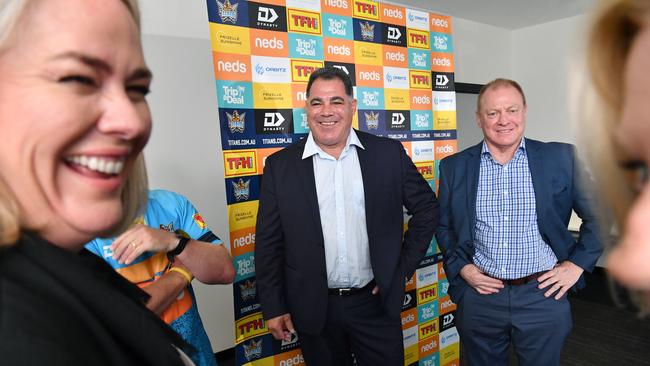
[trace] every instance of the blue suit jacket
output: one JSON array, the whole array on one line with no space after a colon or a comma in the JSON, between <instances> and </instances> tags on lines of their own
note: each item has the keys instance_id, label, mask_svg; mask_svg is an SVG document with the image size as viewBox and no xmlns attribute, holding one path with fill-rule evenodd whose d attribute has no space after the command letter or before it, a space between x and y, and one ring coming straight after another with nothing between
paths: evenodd
<instances>
[{"instance_id":1,"label":"blue suit jacket","mask_svg":"<svg viewBox=\"0 0 650 366\"><path fill-rule=\"evenodd\" d=\"M261 186L256 232L255 261L258 293L264 318L268 319L287 313L291 314L293 323L299 332L318 334L325 325L327 310L328 288L324 247L312 158L302 159L306 138L270 156L266 161ZM386 313L395 318L399 317L404 294L405 278L412 275L430 244L438 219L438 203L429 185L419 173L400 142L356 131L358 137L365 149L357 149L364 189L366 221L372 269ZM406 232L403 231L403 206L412 215Z\"/></svg>"},{"instance_id":2,"label":"blue suit jacket","mask_svg":"<svg viewBox=\"0 0 650 366\"><path fill-rule=\"evenodd\" d=\"M596 262L602 251L602 243L594 209L594 195L581 184L581 180L584 175L583 167L576 158L573 146L565 143L548 143L527 139L525 143L531 177L534 188L539 231L543 239L552 249L560 262L568 260L589 272L593 270ZM459 273L464 266L473 262L475 229L476 223L476 202L482 142L461 152L443 159L440 164L439 199L441 215L436 237L444 256L444 266L450 285L449 292L453 302L458 302L468 285ZM567 227L573 209L582 220L579 239L575 241ZM582 276L575 287L580 288L585 285Z\"/></svg>"}]
</instances>

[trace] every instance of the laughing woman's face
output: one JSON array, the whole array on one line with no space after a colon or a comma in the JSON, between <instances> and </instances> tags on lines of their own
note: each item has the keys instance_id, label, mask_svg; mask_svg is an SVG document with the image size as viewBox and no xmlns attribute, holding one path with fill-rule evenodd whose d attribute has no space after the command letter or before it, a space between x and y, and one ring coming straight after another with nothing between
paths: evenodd
<instances>
[{"instance_id":1,"label":"laughing woman's face","mask_svg":"<svg viewBox=\"0 0 650 366\"><path fill-rule=\"evenodd\" d=\"M80 249L84 242L113 227L121 219L123 212L121 196L127 176L136 157L148 140L151 127L150 112L145 98L152 77L144 62L139 30L132 16L122 2L98 0L59 0L33 2L17 26L15 36L0 57L0 177L13 193L19 205L22 227L33 230L56 245Z\"/></svg>"}]
</instances>

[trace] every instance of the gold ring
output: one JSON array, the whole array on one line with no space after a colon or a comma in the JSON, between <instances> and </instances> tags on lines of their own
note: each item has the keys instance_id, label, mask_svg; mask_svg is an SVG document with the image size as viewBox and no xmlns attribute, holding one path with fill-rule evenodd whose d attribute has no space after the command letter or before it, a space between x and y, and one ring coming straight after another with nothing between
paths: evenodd
<instances>
[{"instance_id":1,"label":"gold ring","mask_svg":"<svg viewBox=\"0 0 650 366\"><path fill-rule=\"evenodd\" d=\"M130 241L130 245L133 246L131 247L135 249L138 245L139 244L137 244L133 241L131 243Z\"/></svg>"}]
</instances>

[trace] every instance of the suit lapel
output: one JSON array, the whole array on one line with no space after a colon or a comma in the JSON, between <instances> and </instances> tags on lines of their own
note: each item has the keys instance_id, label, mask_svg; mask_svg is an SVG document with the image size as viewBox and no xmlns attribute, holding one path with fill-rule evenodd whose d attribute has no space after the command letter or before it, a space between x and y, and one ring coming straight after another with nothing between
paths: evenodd
<instances>
[{"instance_id":1,"label":"suit lapel","mask_svg":"<svg viewBox=\"0 0 650 366\"><path fill-rule=\"evenodd\" d=\"M543 183L545 181L544 176L545 172L543 168L542 157L539 151L540 145L535 141L526 138L526 150L528 159L528 163L535 196L537 218L538 216L538 222L541 222L542 215L540 214L543 212L542 207L545 203L544 196L544 191L546 188Z\"/></svg>"},{"instance_id":2,"label":"suit lapel","mask_svg":"<svg viewBox=\"0 0 650 366\"><path fill-rule=\"evenodd\" d=\"M318 203L318 199L315 180L312 157L304 159L302 159L306 137L297 151L295 164L297 171L297 175L303 190L303 197L302 202L304 202L316 228L318 233L317 235L321 238L319 242L321 246L323 246L322 229L320 218L320 213Z\"/></svg>"},{"instance_id":3,"label":"suit lapel","mask_svg":"<svg viewBox=\"0 0 650 366\"><path fill-rule=\"evenodd\" d=\"M476 201L478 186L478 182L480 170L480 163L482 146L482 142L471 148L466 166L467 171L466 172L467 182L466 186L467 192L466 196L468 200L467 203L467 208L471 218L470 233L470 237L474 240L474 229L476 226Z\"/></svg>"},{"instance_id":4,"label":"suit lapel","mask_svg":"<svg viewBox=\"0 0 650 366\"><path fill-rule=\"evenodd\" d=\"M373 167L373 159L368 152L368 142L363 134L356 131L358 139L365 148L356 148L359 161L362 178L362 182L364 191L364 201L365 205L367 233L369 238L372 237L371 233L372 233L370 225L373 220L368 217L372 212L374 202L372 200L373 195L371 194L374 190L374 185L376 182L376 178L374 179L371 177L378 177L382 175L372 171ZM374 160L375 164L376 160Z\"/></svg>"}]
</instances>

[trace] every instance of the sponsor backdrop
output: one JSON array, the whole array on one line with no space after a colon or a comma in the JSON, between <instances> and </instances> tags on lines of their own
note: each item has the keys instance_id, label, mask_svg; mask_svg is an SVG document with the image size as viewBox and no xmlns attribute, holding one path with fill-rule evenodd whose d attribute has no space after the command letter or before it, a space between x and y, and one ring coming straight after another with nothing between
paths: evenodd
<instances>
[{"instance_id":1,"label":"sponsor backdrop","mask_svg":"<svg viewBox=\"0 0 650 366\"><path fill-rule=\"evenodd\" d=\"M408 8L365 0L207 0L218 103L229 217L231 250L237 274L234 285L236 357L237 365L304 365L297 338L287 342L274 340L267 330L256 294L254 259L255 231L260 179L266 156L306 136L309 130L305 112L305 88L309 75L318 68L331 65L347 72L352 77L359 110L352 123L355 128L401 141L423 176L436 188L438 160L457 151L452 24L450 17ZM440 262L441 258L434 239L419 269L407 283L402 315L406 365L430 365L443 366L459 364L459 339L454 324L455 308L447 294L448 283Z\"/></svg>"}]
</instances>

